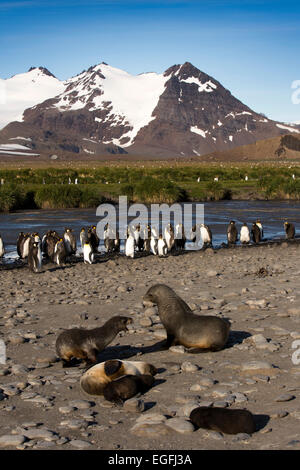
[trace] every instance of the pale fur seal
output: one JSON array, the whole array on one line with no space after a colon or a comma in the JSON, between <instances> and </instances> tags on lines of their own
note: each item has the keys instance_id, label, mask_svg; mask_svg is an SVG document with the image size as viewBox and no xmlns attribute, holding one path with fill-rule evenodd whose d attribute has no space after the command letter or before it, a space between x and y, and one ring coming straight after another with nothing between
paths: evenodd
<instances>
[{"instance_id":1,"label":"pale fur seal","mask_svg":"<svg viewBox=\"0 0 300 470\"><path fill-rule=\"evenodd\" d=\"M122 407L124 401L133 397L139 393L144 393L153 385L154 379L152 375L148 375L126 375L108 383L104 388L103 394L105 399L114 403Z\"/></svg>"},{"instance_id":2,"label":"pale fur seal","mask_svg":"<svg viewBox=\"0 0 300 470\"><path fill-rule=\"evenodd\" d=\"M120 331L127 330L127 325L132 323L132 319L124 316L115 316L110 319L101 327L88 330L81 328L75 328L63 331L58 337L56 343L56 350L58 355L66 366L70 362L72 358L83 359L87 362L96 362L98 353L102 351L115 337Z\"/></svg>"},{"instance_id":3,"label":"pale fur seal","mask_svg":"<svg viewBox=\"0 0 300 470\"><path fill-rule=\"evenodd\" d=\"M139 375L143 374L154 375L157 373L157 369L151 364L145 362L133 361L126 361L118 359L113 359L97 364L86 371L80 379L80 386L83 391L91 395L103 395L104 387L110 382L124 375Z\"/></svg>"},{"instance_id":4,"label":"pale fur seal","mask_svg":"<svg viewBox=\"0 0 300 470\"><path fill-rule=\"evenodd\" d=\"M159 316L167 332L166 347L179 344L191 349L189 352L195 352L218 351L224 348L229 335L230 323L223 319L213 316L203 316L194 314L186 303L169 287L163 284L156 284L150 288L144 296L143 301L147 304L151 303L157 305Z\"/></svg>"},{"instance_id":5,"label":"pale fur seal","mask_svg":"<svg viewBox=\"0 0 300 470\"><path fill-rule=\"evenodd\" d=\"M245 433L250 434L255 433L256 427L252 413L247 410L239 409L228 409L217 407L199 407L194 409L193 409L190 415L190 421L197 427L221 432L227 434L232 434Z\"/></svg>"}]
</instances>

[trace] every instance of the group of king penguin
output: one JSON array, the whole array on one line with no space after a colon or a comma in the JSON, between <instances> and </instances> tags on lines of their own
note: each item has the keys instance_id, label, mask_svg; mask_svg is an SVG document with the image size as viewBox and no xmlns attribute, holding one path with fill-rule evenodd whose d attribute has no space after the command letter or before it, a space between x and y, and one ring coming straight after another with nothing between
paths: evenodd
<instances>
[{"instance_id":1,"label":"group of king penguin","mask_svg":"<svg viewBox=\"0 0 300 470\"><path fill-rule=\"evenodd\" d=\"M66 263L67 258L76 254L77 249L76 236L71 228L66 228L62 237L54 230L48 230L41 240L38 233L26 233L20 232L17 241L17 252L20 259L27 259L29 268L34 272L41 272L43 257L60 266ZM136 252L142 252L162 257L171 252L184 250L187 239L183 224L177 224L174 231L173 225L169 223L165 227L164 231L159 233L156 227L146 226L142 229L140 224L127 226L127 237L125 241L125 256L134 258ZM251 231L245 222L238 233L235 221L231 220L227 227L227 238L228 246L236 244L239 238L241 245L248 245L251 241L256 245L264 239L263 226L259 219L252 223ZM95 259L95 254L99 253L99 247L100 239L97 234L96 225L88 227L83 227L80 232L80 241L84 264L92 264ZM203 248L212 246L212 233L210 227L204 224L197 224L192 227L189 239L195 246L201 239ZM106 253L120 253L119 231L114 231L112 227L107 223L104 228L103 239ZM295 226L286 220L283 224L287 239L295 239ZM0 259L5 255L5 247L0 234Z\"/></svg>"}]
</instances>

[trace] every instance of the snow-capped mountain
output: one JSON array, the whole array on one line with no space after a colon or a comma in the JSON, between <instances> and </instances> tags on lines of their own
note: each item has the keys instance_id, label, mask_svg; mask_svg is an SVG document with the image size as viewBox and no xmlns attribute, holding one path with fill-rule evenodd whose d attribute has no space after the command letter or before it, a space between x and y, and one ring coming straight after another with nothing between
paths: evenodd
<instances>
[{"instance_id":1,"label":"snow-capped mountain","mask_svg":"<svg viewBox=\"0 0 300 470\"><path fill-rule=\"evenodd\" d=\"M233 148L237 146L254 143L255 141L289 133L300 134L299 126L275 122L253 111L236 98L216 80L198 69L186 61L185 64L172 66L162 74L154 73L144 73L136 76L103 63L92 67L78 75L63 82L57 79L44 68L31 69L27 74L18 75L7 80L8 99L0 115L1 119L20 121L11 123L0 132L0 143L6 144L5 139L30 138L31 148L40 153L67 152L93 157L107 153L125 153L149 156L185 156L190 157ZM29 92L23 94L24 85Z\"/></svg>"}]
</instances>

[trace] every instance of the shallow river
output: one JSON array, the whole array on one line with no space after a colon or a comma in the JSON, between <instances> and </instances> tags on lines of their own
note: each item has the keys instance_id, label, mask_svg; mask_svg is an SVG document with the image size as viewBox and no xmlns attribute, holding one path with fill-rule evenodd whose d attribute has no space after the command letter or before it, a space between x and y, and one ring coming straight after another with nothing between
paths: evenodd
<instances>
[{"instance_id":1,"label":"shallow river","mask_svg":"<svg viewBox=\"0 0 300 470\"><path fill-rule=\"evenodd\" d=\"M294 201L220 201L204 203L204 222L211 227L213 238L213 246L217 247L226 241L226 228L229 220L235 220L238 230L245 221L250 228L253 221L260 219L263 225L264 233L264 239L268 240L273 239L284 238L283 221L288 220L295 224L297 239L300 235L300 202ZM98 223L102 218L96 217L96 209L69 209L67 210L46 210L22 211L0 215L0 233L4 241L6 251L5 258L8 260L17 256L16 249L16 241L19 232L38 232L41 236L49 229L55 229L59 234L63 234L65 226L73 229L79 242L79 233L81 228ZM193 245L187 242L187 249L191 249ZM148 219L143 219L141 223L146 225ZM188 229L185 236L190 237Z\"/></svg>"}]
</instances>

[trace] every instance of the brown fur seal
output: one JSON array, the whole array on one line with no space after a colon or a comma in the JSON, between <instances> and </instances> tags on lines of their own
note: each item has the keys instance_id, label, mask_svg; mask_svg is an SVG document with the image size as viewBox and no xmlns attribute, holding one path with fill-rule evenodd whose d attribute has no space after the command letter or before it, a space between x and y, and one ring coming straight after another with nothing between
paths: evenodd
<instances>
[{"instance_id":1,"label":"brown fur seal","mask_svg":"<svg viewBox=\"0 0 300 470\"><path fill-rule=\"evenodd\" d=\"M157 304L159 316L167 332L167 336L166 347L179 344L192 349L188 352L195 352L216 351L223 349L227 341L229 335L230 323L223 319L213 316L203 316L194 314L186 303L168 286L162 284L158 284L151 287L144 296L143 301L147 303Z\"/></svg>"},{"instance_id":2,"label":"brown fur seal","mask_svg":"<svg viewBox=\"0 0 300 470\"><path fill-rule=\"evenodd\" d=\"M103 390L103 394L106 400L113 402L118 405L123 405L124 401L133 397L137 394L146 392L154 383L154 379L152 375L145 374L143 375L126 375L108 383Z\"/></svg>"},{"instance_id":3,"label":"brown fur seal","mask_svg":"<svg viewBox=\"0 0 300 470\"><path fill-rule=\"evenodd\" d=\"M64 363L64 366L70 362L72 358L83 359L87 362L96 362L98 353L104 349L115 337L122 330L127 330L127 325L133 322L131 318L123 316L115 316L110 319L101 327L88 330L81 328L75 328L66 330L59 335L56 342L56 350L58 355Z\"/></svg>"},{"instance_id":4,"label":"brown fur seal","mask_svg":"<svg viewBox=\"0 0 300 470\"><path fill-rule=\"evenodd\" d=\"M87 370L80 379L80 385L83 391L91 395L103 395L104 387L110 382L124 375L142 375L140 374L154 375L157 373L157 369L151 364L145 362L131 361L125 361L116 359L103 362L96 365Z\"/></svg>"},{"instance_id":5,"label":"brown fur seal","mask_svg":"<svg viewBox=\"0 0 300 470\"><path fill-rule=\"evenodd\" d=\"M223 408L198 407L192 410L190 417L191 422L197 427L216 431L228 434L232 434L245 433L250 434L255 433L256 427L252 413L247 410L239 409L231 409L231 410Z\"/></svg>"}]
</instances>

